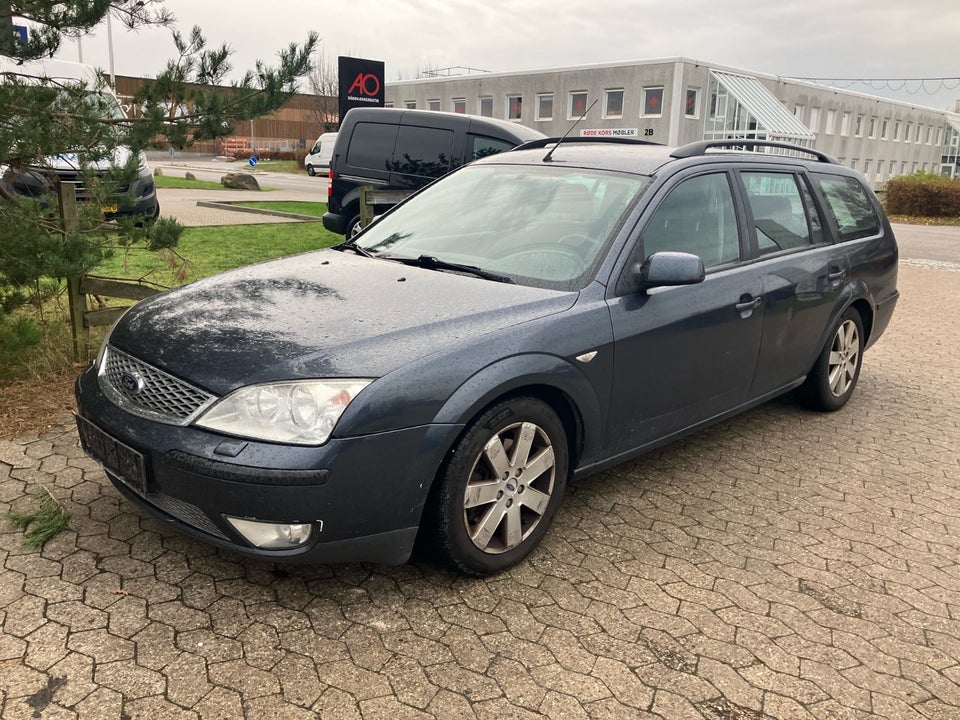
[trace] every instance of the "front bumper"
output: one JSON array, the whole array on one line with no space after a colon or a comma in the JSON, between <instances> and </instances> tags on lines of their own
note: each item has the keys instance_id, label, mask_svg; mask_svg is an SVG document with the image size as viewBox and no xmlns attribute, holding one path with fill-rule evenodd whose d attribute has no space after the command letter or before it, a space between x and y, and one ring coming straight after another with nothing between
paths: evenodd
<instances>
[{"instance_id":1,"label":"front bumper","mask_svg":"<svg viewBox=\"0 0 960 720\"><path fill-rule=\"evenodd\" d=\"M150 514L201 540L264 560L321 563L369 561L390 564L404 563L411 554L427 494L455 426L431 425L354 438L331 439L322 447L296 447L232 438L198 428L167 425L131 415L105 397L99 387L93 365L79 377L75 387L84 446L105 468L110 479L123 495ZM293 549L265 550L253 546L226 521L224 515L271 522L312 524L313 532L305 545ZM142 477L140 483L121 476L140 472L129 469L142 458Z\"/></svg>"}]
</instances>

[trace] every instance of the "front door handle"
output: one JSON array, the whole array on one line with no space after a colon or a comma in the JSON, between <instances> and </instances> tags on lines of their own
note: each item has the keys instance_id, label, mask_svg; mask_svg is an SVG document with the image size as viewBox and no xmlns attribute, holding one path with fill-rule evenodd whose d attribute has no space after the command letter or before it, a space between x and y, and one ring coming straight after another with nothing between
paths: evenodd
<instances>
[{"instance_id":1,"label":"front door handle","mask_svg":"<svg viewBox=\"0 0 960 720\"><path fill-rule=\"evenodd\" d=\"M846 269L832 269L832 272L829 273L827 277L830 282L834 283L843 280L846 275Z\"/></svg>"},{"instance_id":2,"label":"front door handle","mask_svg":"<svg viewBox=\"0 0 960 720\"><path fill-rule=\"evenodd\" d=\"M740 299L743 301L735 305L736 310L741 313L749 312L755 309L760 305L762 298L759 296L748 300Z\"/></svg>"}]
</instances>

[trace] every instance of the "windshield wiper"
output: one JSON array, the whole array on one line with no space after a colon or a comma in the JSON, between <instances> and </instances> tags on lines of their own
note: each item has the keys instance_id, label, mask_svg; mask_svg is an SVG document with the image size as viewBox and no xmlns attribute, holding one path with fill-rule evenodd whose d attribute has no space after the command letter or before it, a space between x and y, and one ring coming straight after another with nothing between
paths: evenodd
<instances>
[{"instance_id":1,"label":"windshield wiper","mask_svg":"<svg viewBox=\"0 0 960 720\"><path fill-rule=\"evenodd\" d=\"M396 261L408 265L417 266L422 268L466 273L478 277L498 282L514 284L514 280L508 276L485 270L480 267L444 261L433 256L424 255L414 258L386 255L380 255L381 258Z\"/></svg>"},{"instance_id":2,"label":"windshield wiper","mask_svg":"<svg viewBox=\"0 0 960 720\"><path fill-rule=\"evenodd\" d=\"M366 257L376 257L376 254L357 244L355 240L349 240L332 247L331 249L340 251L351 250L359 255Z\"/></svg>"}]
</instances>

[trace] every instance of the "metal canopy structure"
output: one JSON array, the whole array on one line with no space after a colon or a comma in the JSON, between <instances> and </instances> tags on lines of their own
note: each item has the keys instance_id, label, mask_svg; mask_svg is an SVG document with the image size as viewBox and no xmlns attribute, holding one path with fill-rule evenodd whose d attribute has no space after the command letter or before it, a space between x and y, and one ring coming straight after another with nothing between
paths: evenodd
<instances>
[{"instance_id":1,"label":"metal canopy structure","mask_svg":"<svg viewBox=\"0 0 960 720\"><path fill-rule=\"evenodd\" d=\"M704 140L729 139L750 139L784 141L807 147L812 145L816 135L785 108L781 102L756 78L711 69L709 95L710 105L704 131Z\"/></svg>"}]
</instances>

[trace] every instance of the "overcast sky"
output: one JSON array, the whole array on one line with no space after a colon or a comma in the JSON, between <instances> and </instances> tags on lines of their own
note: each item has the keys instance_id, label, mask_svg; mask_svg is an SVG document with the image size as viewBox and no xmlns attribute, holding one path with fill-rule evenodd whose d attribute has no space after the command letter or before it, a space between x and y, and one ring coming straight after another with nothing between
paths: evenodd
<instances>
[{"instance_id":1,"label":"overcast sky","mask_svg":"<svg viewBox=\"0 0 960 720\"><path fill-rule=\"evenodd\" d=\"M252 67L257 57L272 65L278 50L290 42L303 40L310 29L320 33L324 55L333 60L340 54L386 61L387 81L413 78L424 67L468 66L497 72L682 55L711 63L785 76L898 78L917 77L960 77L960 0L591 0L342 0L166 0L183 33L200 24L212 46L227 43L234 51L233 66L241 71ZM133 33L113 23L116 74L153 77L174 53L168 30L152 28ZM918 91L915 83L893 96L927 106L952 109L960 96L957 80L933 95ZM108 69L107 33L104 25L82 41L83 61ZM78 60L77 43L68 39L57 57ZM891 97L890 90L859 85L850 89Z\"/></svg>"}]
</instances>

